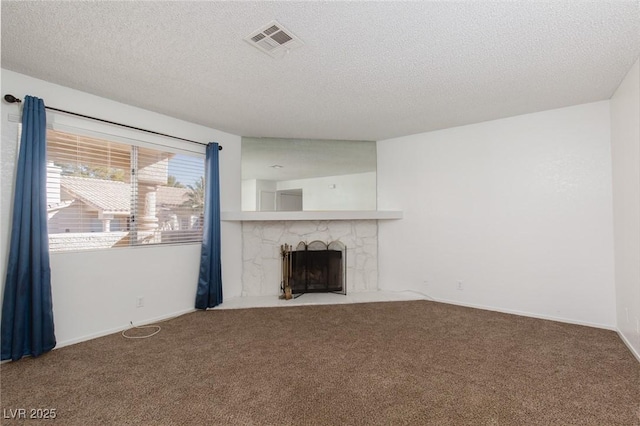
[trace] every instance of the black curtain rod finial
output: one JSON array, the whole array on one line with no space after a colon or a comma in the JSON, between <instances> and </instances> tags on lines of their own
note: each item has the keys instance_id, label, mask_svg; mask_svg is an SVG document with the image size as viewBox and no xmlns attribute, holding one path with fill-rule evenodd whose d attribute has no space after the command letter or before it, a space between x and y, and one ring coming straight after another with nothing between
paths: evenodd
<instances>
[{"instance_id":1,"label":"black curtain rod finial","mask_svg":"<svg viewBox=\"0 0 640 426\"><path fill-rule=\"evenodd\" d=\"M21 103L22 101L22 100L17 98L14 96L10 94L8 94L4 96L4 100L9 103Z\"/></svg>"}]
</instances>

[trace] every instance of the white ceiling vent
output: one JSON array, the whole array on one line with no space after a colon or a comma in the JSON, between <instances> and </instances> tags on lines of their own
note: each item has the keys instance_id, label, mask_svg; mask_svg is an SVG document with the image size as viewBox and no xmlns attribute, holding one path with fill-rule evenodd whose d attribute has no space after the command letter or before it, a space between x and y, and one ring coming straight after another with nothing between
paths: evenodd
<instances>
[{"instance_id":1,"label":"white ceiling vent","mask_svg":"<svg viewBox=\"0 0 640 426\"><path fill-rule=\"evenodd\" d=\"M289 50L302 46L304 43L291 32L276 21L273 21L268 24L253 32L243 39L263 52L273 57L281 57Z\"/></svg>"}]
</instances>

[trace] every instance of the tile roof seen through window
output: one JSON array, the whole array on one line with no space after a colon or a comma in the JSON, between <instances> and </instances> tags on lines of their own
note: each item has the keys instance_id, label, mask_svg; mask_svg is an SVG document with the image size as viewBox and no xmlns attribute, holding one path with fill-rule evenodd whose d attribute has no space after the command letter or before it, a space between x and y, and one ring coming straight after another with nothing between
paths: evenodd
<instances>
[{"instance_id":1,"label":"tile roof seen through window","mask_svg":"<svg viewBox=\"0 0 640 426\"><path fill-rule=\"evenodd\" d=\"M124 214L130 214L131 192L131 184L124 182L72 176L61 176L60 187L73 197L105 213ZM181 206L187 199L187 194L190 189L161 186L157 188L156 199L156 204L158 207L165 206Z\"/></svg>"},{"instance_id":2,"label":"tile roof seen through window","mask_svg":"<svg viewBox=\"0 0 640 426\"><path fill-rule=\"evenodd\" d=\"M61 176L61 189L65 190L73 197L104 212L115 213L124 213L129 214L130 210L131 190L130 184L124 182L72 176Z\"/></svg>"}]
</instances>

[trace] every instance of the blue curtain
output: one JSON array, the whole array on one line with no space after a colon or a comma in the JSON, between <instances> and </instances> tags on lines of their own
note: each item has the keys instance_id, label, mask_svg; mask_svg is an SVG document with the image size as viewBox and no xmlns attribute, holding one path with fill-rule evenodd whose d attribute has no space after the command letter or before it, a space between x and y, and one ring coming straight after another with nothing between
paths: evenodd
<instances>
[{"instance_id":1,"label":"blue curtain","mask_svg":"<svg viewBox=\"0 0 640 426\"><path fill-rule=\"evenodd\" d=\"M206 184L205 191L204 224L200 267L195 307L200 310L214 307L222 302L221 253L220 224L220 195L219 172L219 149L217 143L208 143L206 151L205 180Z\"/></svg>"},{"instance_id":2,"label":"blue curtain","mask_svg":"<svg viewBox=\"0 0 640 426\"><path fill-rule=\"evenodd\" d=\"M37 356L54 348L56 344L53 319L47 225L46 184L47 167L46 162L46 114L43 100L35 97L25 96L22 115L22 133L18 159L13 210L11 236L2 310L1 339L1 360L11 359L15 361L26 355Z\"/></svg>"}]
</instances>

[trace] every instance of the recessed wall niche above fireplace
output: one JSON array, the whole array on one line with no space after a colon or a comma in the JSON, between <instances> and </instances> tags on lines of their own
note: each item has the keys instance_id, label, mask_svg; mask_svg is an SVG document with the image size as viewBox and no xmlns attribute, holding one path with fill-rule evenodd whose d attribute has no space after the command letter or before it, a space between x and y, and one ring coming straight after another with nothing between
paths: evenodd
<instances>
[{"instance_id":1,"label":"recessed wall niche above fireplace","mask_svg":"<svg viewBox=\"0 0 640 426\"><path fill-rule=\"evenodd\" d=\"M346 270L347 248L342 242L338 241L327 243L317 240L309 243L301 242L295 247L285 244L281 246L282 264L282 290L288 299L290 293L295 297L308 293L337 293L346 295Z\"/></svg>"},{"instance_id":2,"label":"recessed wall niche above fireplace","mask_svg":"<svg viewBox=\"0 0 640 426\"><path fill-rule=\"evenodd\" d=\"M291 139L261 138L242 137L241 170L242 174L241 205L243 211L369 211L376 210L377 202L376 166L377 158L375 141Z\"/></svg>"}]
</instances>

